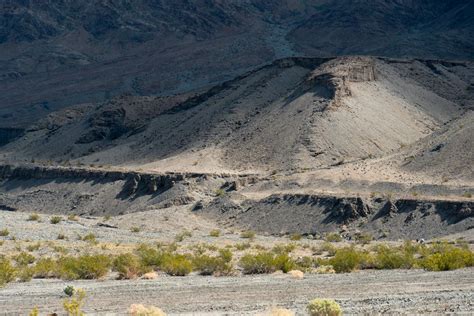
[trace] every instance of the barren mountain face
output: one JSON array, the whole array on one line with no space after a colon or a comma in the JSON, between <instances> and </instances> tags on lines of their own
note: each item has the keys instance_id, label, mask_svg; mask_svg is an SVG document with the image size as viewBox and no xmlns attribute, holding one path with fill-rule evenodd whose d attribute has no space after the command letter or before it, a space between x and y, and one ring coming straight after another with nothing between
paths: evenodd
<instances>
[{"instance_id":1,"label":"barren mountain face","mask_svg":"<svg viewBox=\"0 0 474 316\"><path fill-rule=\"evenodd\" d=\"M131 315L165 315L156 305L171 315L299 315L340 314L338 303L345 314L419 314L472 313L474 288L474 2L470 0L40 0L2 0L0 10L0 310L8 315L81 313ZM328 296L338 301L308 300Z\"/></svg>"},{"instance_id":2,"label":"barren mountain face","mask_svg":"<svg viewBox=\"0 0 474 316\"><path fill-rule=\"evenodd\" d=\"M14 128L25 128L38 118L65 106L88 102L96 102L125 93L140 95L168 95L207 88L277 58L292 56L327 56L353 54L365 54L398 57L469 59L473 58L473 4L469 1L394 1L277 0L217 1L211 0L189 1L121 1L103 0L92 4L88 1L28 1L10 0L0 4L0 125L6 138L16 134Z\"/></svg>"}]
</instances>

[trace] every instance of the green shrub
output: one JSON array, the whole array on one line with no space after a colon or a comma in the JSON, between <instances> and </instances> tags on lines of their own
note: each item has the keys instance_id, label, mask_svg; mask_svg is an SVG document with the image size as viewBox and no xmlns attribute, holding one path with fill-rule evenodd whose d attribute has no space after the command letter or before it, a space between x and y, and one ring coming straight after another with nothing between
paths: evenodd
<instances>
[{"instance_id":1,"label":"green shrub","mask_svg":"<svg viewBox=\"0 0 474 316\"><path fill-rule=\"evenodd\" d=\"M50 218L50 223L53 224L57 224L61 222L62 221L62 217L58 216L54 216Z\"/></svg>"},{"instance_id":2,"label":"green shrub","mask_svg":"<svg viewBox=\"0 0 474 316\"><path fill-rule=\"evenodd\" d=\"M178 242L182 242L185 238L192 237L192 233L186 230L184 231L179 234L175 236L175 241Z\"/></svg>"},{"instance_id":3,"label":"green shrub","mask_svg":"<svg viewBox=\"0 0 474 316\"><path fill-rule=\"evenodd\" d=\"M414 265L415 261L414 254L408 251L405 251L404 248L400 249L396 248L391 248L386 246L380 245L377 249L375 256L375 267L378 269L409 269Z\"/></svg>"},{"instance_id":4,"label":"green shrub","mask_svg":"<svg viewBox=\"0 0 474 316\"><path fill-rule=\"evenodd\" d=\"M96 239L96 236L92 233L91 233L84 235L81 239L81 240L95 245L96 244L98 243Z\"/></svg>"},{"instance_id":5,"label":"green shrub","mask_svg":"<svg viewBox=\"0 0 474 316\"><path fill-rule=\"evenodd\" d=\"M109 257L105 255L83 255L78 257L63 257L59 259L57 263L59 267L61 278L70 280L79 279L98 279L105 276L108 272L111 266L111 261Z\"/></svg>"},{"instance_id":6,"label":"green shrub","mask_svg":"<svg viewBox=\"0 0 474 316\"><path fill-rule=\"evenodd\" d=\"M241 251L251 248L251 244L249 243L237 243L239 244L235 244L235 249L239 251Z\"/></svg>"},{"instance_id":7,"label":"green shrub","mask_svg":"<svg viewBox=\"0 0 474 316\"><path fill-rule=\"evenodd\" d=\"M355 239L357 243L364 244L368 244L373 240L373 236L371 234L367 233L360 233L356 235L355 234Z\"/></svg>"},{"instance_id":8,"label":"green shrub","mask_svg":"<svg viewBox=\"0 0 474 316\"><path fill-rule=\"evenodd\" d=\"M38 221L40 220L40 216L36 213L31 214L28 218L28 221Z\"/></svg>"},{"instance_id":9,"label":"green shrub","mask_svg":"<svg viewBox=\"0 0 474 316\"><path fill-rule=\"evenodd\" d=\"M39 249L41 246L40 242L37 242L37 243L30 245L29 244L26 248L29 252L33 252L34 251L39 250Z\"/></svg>"},{"instance_id":10,"label":"green shrub","mask_svg":"<svg viewBox=\"0 0 474 316\"><path fill-rule=\"evenodd\" d=\"M307 309L310 316L337 316L342 315L342 310L340 306L336 301L329 299L315 299L311 301L310 301L308 305L307 304Z\"/></svg>"},{"instance_id":11,"label":"green shrub","mask_svg":"<svg viewBox=\"0 0 474 316\"><path fill-rule=\"evenodd\" d=\"M273 247L272 250L274 253L279 254L288 254L290 253L296 249L296 245L293 243L289 243L291 244L279 244Z\"/></svg>"},{"instance_id":12,"label":"green shrub","mask_svg":"<svg viewBox=\"0 0 474 316\"><path fill-rule=\"evenodd\" d=\"M220 230L216 229L211 231L210 230L209 236L212 237L219 237L221 233Z\"/></svg>"},{"instance_id":13,"label":"green shrub","mask_svg":"<svg viewBox=\"0 0 474 316\"><path fill-rule=\"evenodd\" d=\"M310 271L314 266L315 268L315 262L312 258L308 256L304 256L296 260L295 263L298 270L305 271Z\"/></svg>"},{"instance_id":14,"label":"green shrub","mask_svg":"<svg viewBox=\"0 0 474 316\"><path fill-rule=\"evenodd\" d=\"M12 282L15 278L17 270L14 268L9 260L3 257L0 257L0 286L3 286L7 283Z\"/></svg>"},{"instance_id":15,"label":"green shrub","mask_svg":"<svg viewBox=\"0 0 474 316\"><path fill-rule=\"evenodd\" d=\"M0 237L5 237L9 235L10 234L9 230L5 228L5 229L0 230Z\"/></svg>"},{"instance_id":16,"label":"green shrub","mask_svg":"<svg viewBox=\"0 0 474 316\"><path fill-rule=\"evenodd\" d=\"M245 231L240 234L241 239L242 238L249 239L254 239L256 234L254 233L256 232L250 231Z\"/></svg>"},{"instance_id":17,"label":"green shrub","mask_svg":"<svg viewBox=\"0 0 474 316\"><path fill-rule=\"evenodd\" d=\"M275 270L280 270L284 272L285 273L294 269L296 265L294 261L286 254L282 254L275 256L273 265L274 263Z\"/></svg>"},{"instance_id":18,"label":"green shrub","mask_svg":"<svg viewBox=\"0 0 474 316\"><path fill-rule=\"evenodd\" d=\"M321 253L327 252L329 256L333 256L335 255L337 250L336 247L329 242L325 242L319 249L316 249L316 253L319 254L323 254Z\"/></svg>"},{"instance_id":19,"label":"green shrub","mask_svg":"<svg viewBox=\"0 0 474 316\"><path fill-rule=\"evenodd\" d=\"M60 273L58 269L58 266L56 261L50 258L40 258L33 267L32 269L33 273L33 277L38 278L58 278L60 277Z\"/></svg>"},{"instance_id":20,"label":"green shrub","mask_svg":"<svg viewBox=\"0 0 474 316\"><path fill-rule=\"evenodd\" d=\"M199 256L195 256L192 260L195 271L196 269L202 275L229 275L233 268L230 262L232 257L223 256L213 257L206 255L201 255Z\"/></svg>"},{"instance_id":21,"label":"green shrub","mask_svg":"<svg viewBox=\"0 0 474 316\"><path fill-rule=\"evenodd\" d=\"M132 226L134 227L131 227L130 231L134 233L136 233L140 232L140 228L136 226Z\"/></svg>"},{"instance_id":22,"label":"green shrub","mask_svg":"<svg viewBox=\"0 0 474 316\"><path fill-rule=\"evenodd\" d=\"M162 265L164 261L165 253L163 250L160 250L156 249L144 244L143 244L138 247L136 251L138 255L141 265L145 267L150 267L154 269L158 268Z\"/></svg>"},{"instance_id":23,"label":"green shrub","mask_svg":"<svg viewBox=\"0 0 474 316\"><path fill-rule=\"evenodd\" d=\"M350 272L359 267L362 262L363 258L362 254L352 247L346 247L337 250L333 258L329 259L329 264L333 266L334 270L338 273Z\"/></svg>"},{"instance_id":24,"label":"green shrub","mask_svg":"<svg viewBox=\"0 0 474 316\"><path fill-rule=\"evenodd\" d=\"M63 291L67 296L72 297L75 291L75 288L72 286L66 286Z\"/></svg>"},{"instance_id":25,"label":"green shrub","mask_svg":"<svg viewBox=\"0 0 474 316\"><path fill-rule=\"evenodd\" d=\"M468 249L464 249L449 245L445 245L443 248L434 249L434 253L428 255L421 260L421 266L427 270L434 271L445 271L458 269L466 267L472 267L474 264L474 253Z\"/></svg>"},{"instance_id":26,"label":"green shrub","mask_svg":"<svg viewBox=\"0 0 474 316\"><path fill-rule=\"evenodd\" d=\"M75 291L75 295L72 297L63 301L63 305L64 309L69 316L81 316L85 315L83 311L82 312L82 308L84 304L84 299L86 295L85 291L81 289L79 289Z\"/></svg>"},{"instance_id":27,"label":"green shrub","mask_svg":"<svg viewBox=\"0 0 474 316\"><path fill-rule=\"evenodd\" d=\"M242 267L244 274L256 274L271 273L277 270L281 270L286 273L291 270L296 266L294 261L286 254L274 254L270 252L261 252L255 255L249 254L244 255L240 260L238 264Z\"/></svg>"},{"instance_id":28,"label":"green shrub","mask_svg":"<svg viewBox=\"0 0 474 316\"><path fill-rule=\"evenodd\" d=\"M17 275L19 281L23 282L27 282L31 280L34 274L34 271L32 267L26 266L21 266L18 268Z\"/></svg>"},{"instance_id":29,"label":"green shrub","mask_svg":"<svg viewBox=\"0 0 474 316\"><path fill-rule=\"evenodd\" d=\"M274 256L272 253L267 252L263 252L255 255L247 254L242 257L239 262L239 264L243 269L244 274L258 274L271 273L276 270L273 264Z\"/></svg>"},{"instance_id":30,"label":"green shrub","mask_svg":"<svg viewBox=\"0 0 474 316\"><path fill-rule=\"evenodd\" d=\"M215 193L217 197L221 197L225 195L225 191L222 189L217 189L215 192Z\"/></svg>"},{"instance_id":31,"label":"green shrub","mask_svg":"<svg viewBox=\"0 0 474 316\"><path fill-rule=\"evenodd\" d=\"M162 263L161 267L162 271L170 275L175 276L185 276L192 272L193 264L186 256L177 254L169 254L164 257L163 265Z\"/></svg>"},{"instance_id":32,"label":"green shrub","mask_svg":"<svg viewBox=\"0 0 474 316\"><path fill-rule=\"evenodd\" d=\"M35 257L34 256L30 254L25 252L21 252L21 253L13 257L14 261L20 266L26 266L33 263L35 261Z\"/></svg>"},{"instance_id":33,"label":"green shrub","mask_svg":"<svg viewBox=\"0 0 474 316\"><path fill-rule=\"evenodd\" d=\"M301 240L302 236L301 234L293 234L289 236L289 239L293 241L297 241Z\"/></svg>"},{"instance_id":34,"label":"green shrub","mask_svg":"<svg viewBox=\"0 0 474 316\"><path fill-rule=\"evenodd\" d=\"M147 272L148 272L152 269L144 267L137 256L130 253L125 253L127 254L122 254L116 257L113 262L113 270L119 272L119 279L133 279Z\"/></svg>"},{"instance_id":35,"label":"green shrub","mask_svg":"<svg viewBox=\"0 0 474 316\"><path fill-rule=\"evenodd\" d=\"M342 238L340 234L336 233L330 233L326 235L325 240L328 242L341 242L342 240Z\"/></svg>"}]
</instances>

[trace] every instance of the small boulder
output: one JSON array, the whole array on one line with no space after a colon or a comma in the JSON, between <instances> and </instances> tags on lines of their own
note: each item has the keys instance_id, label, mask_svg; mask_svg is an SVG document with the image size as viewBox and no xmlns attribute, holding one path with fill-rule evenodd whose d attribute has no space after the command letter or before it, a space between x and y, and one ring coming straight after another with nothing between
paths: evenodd
<instances>
[{"instance_id":1,"label":"small boulder","mask_svg":"<svg viewBox=\"0 0 474 316\"><path fill-rule=\"evenodd\" d=\"M292 278L299 279L303 279L304 277L304 273L302 271L298 270L292 270L288 272L288 276L289 274Z\"/></svg>"},{"instance_id":2,"label":"small boulder","mask_svg":"<svg viewBox=\"0 0 474 316\"><path fill-rule=\"evenodd\" d=\"M154 271L146 273L142 276L142 279L149 280L154 280L158 278L158 274Z\"/></svg>"}]
</instances>

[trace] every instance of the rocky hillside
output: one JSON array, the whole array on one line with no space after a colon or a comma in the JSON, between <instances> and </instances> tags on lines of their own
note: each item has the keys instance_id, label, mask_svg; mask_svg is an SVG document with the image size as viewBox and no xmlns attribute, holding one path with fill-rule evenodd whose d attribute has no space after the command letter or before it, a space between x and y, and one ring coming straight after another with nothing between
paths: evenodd
<instances>
[{"instance_id":1,"label":"rocky hillside","mask_svg":"<svg viewBox=\"0 0 474 316\"><path fill-rule=\"evenodd\" d=\"M303 58L282 59L196 95L190 94L171 97L119 97L103 103L81 105L57 112L29 127L25 135L2 147L5 162L32 161L116 166L160 171L214 173L241 173L298 172L339 166L361 161L366 162L404 152L394 163L406 165L404 159L411 156L420 161L418 169L422 170L422 152L414 155L415 143L429 151L441 141L446 148L458 148L456 158L436 158L438 168L458 173L467 172L463 159L472 155L468 126L472 126L473 90L473 64L468 62L451 63L419 60L406 61L364 57L343 57L333 59ZM464 140L451 135L459 128ZM463 124L458 122L458 117L463 117Z\"/></svg>"},{"instance_id":2,"label":"rocky hillside","mask_svg":"<svg viewBox=\"0 0 474 316\"><path fill-rule=\"evenodd\" d=\"M343 54L365 54L401 57L472 59L474 49L472 45L473 29L472 14L474 5L469 1L424 1L387 0L365 1L313 0L283 0L209 1L205 0L153 1L123 1L101 0L92 4L85 0L48 2L32 0L10 0L0 4L0 119L0 138L7 140L11 138L13 129L24 129L37 119L63 107L80 103L95 102L126 93L137 95L165 95L205 89L277 58L299 55L324 56Z\"/></svg>"}]
</instances>

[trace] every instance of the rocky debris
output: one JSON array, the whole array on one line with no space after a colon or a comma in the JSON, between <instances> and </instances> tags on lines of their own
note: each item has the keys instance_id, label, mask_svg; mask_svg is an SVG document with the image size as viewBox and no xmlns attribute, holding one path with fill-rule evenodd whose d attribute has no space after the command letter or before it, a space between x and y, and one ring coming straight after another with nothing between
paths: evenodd
<instances>
[{"instance_id":1,"label":"rocky debris","mask_svg":"<svg viewBox=\"0 0 474 316\"><path fill-rule=\"evenodd\" d=\"M368 205L359 197L355 198L344 198L336 201L331 210L331 214L335 219L336 223L342 223L347 224L352 221L356 220L362 217L367 217L370 213L370 209Z\"/></svg>"},{"instance_id":2,"label":"rocky debris","mask_svg":"<svg viewBox=\"0 0 474 316\"><path fill-rule=\"evenodd\" d=\"M199 211L203 209L204 208L204 204L202 200L201 200L197 202L196 202L192 209L192 211Z\"/></svg>"},{"instance_id":3,"label":"rocky debris","mask_svg":"<svg viewBox=\"0 0 474 316\"><path fill-rule=\"evenodd\" d=\"M390 200L388 200L383 206L380 210L375 216L374 218L377 219L381 217L387 217L391 218L395 216L396 213L398 213L398 209L396 205Z\"/></svg>"}]
</instances>

